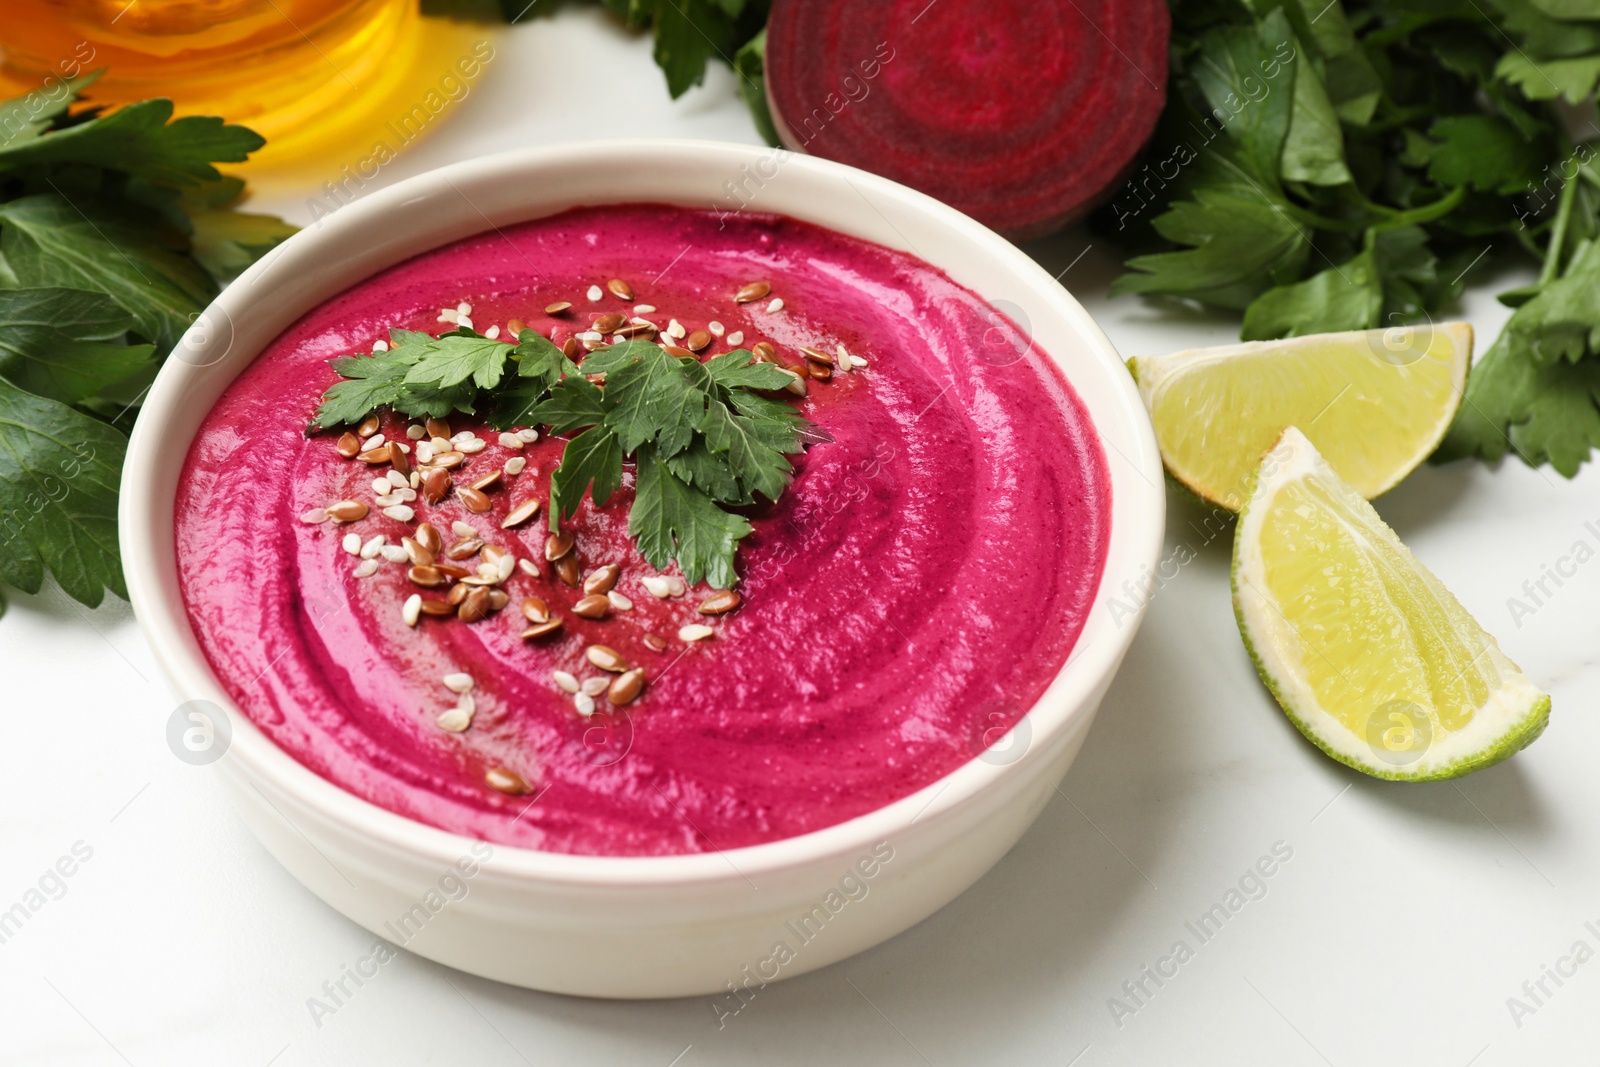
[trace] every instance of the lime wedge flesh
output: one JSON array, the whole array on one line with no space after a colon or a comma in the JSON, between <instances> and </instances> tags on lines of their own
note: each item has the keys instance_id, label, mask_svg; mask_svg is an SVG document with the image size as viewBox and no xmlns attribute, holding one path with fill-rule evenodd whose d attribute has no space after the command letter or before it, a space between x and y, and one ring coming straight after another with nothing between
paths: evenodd
<instances>
[{"instance_id":1,"label":"lime wedge flesh","mask_svg":"<svg viewBox=\"0 0 1600 1067\"><path fill-rule=\"evenodd\" d=\"M1400 780L1450 779L1502 760L1535 740L1547 723L1551 699L1536 688L1431 572L1421 565L1356 490L1344 482L1301 432L1291 427L1263 459L1234 536L1233 599L1240 632L1262 678L1297 728L1332 757L1376 777Z\"/></svg>"},{"instance_id":2,"label":"lime wedge flesh","mask_svg":"<svg viewBox=\"0 0 1600 1067\"><path fill-rule=\"evenodd\" d=\"M1237 512L1244 501L1246 486L1261 457L1287 426L1298 426L1346 481L1368 500L1391 488L1435 450L1459 406L1471 357L1472 331L1466 323L1314 335L1278 341L1244 343L1129 361L1154 425L1163 459L1170 474L1204 501Z\"/></svg>"}]
</instances>

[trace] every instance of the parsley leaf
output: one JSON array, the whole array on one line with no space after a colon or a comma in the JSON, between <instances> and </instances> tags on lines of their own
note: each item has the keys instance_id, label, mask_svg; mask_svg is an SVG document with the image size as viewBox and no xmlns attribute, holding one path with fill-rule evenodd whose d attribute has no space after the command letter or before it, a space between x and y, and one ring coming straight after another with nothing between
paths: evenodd
<instances>
[{"instance_id":1,"label":"parsley leaf","mask_svg":"<svg viewBox=\"0 0 1600 1067\"><path fill-rule=\"evenodd\" d=\"M604 423L615 433L623 451L631 453L647 441L657 443L665 455L671 455L688 446L697 420L696 404L703 406L703 395L692 389L677 358L649 342L633 342L629 344L631 358L607 372L604 397L611 406Z\"/></svg>"},{"instance_id":2,"label":"parsley leaf","mask_svg":"<svg viewBox=\"0 0 1600 1067\"><path fill-rule=\"evenodd\" d=\"M740 48L734 57L734 69L739 81L740 95L750 112L758 133L769 146L778 147L781 143L766 95L764 79L765 28Z\"/></svg>"},{"instance_id":3,"label":"parsley leaf","mask_svg":"<svg viewBox=\"0 0 1600 1067\"><path fill-rule=\"evenodd\" d=\"M74 405L149 365L153 345L121 343L133 324L133 318L102 293L57 288L0 290L0 377L36 395Z\"/></svg>"},{"instance_id":4,"label":"parsley leaf","mask_svg":"<svg viewBox=\"0 0 1600 1067\"><path fill-rule=\"evenodd\" d=\"M99 605L107 588L125 598L116 530L117 493L126 440L116 429L61 403L31 394L0 380L0 580L31 593L39 591L47 568L67 594L90 606Z\"/></svg>"},{"instance_id":5,"label":"parsley leaf","mask_svg":"<svg viewBox=\"0 0 1600 1067\"><path fill-rule=\"evenodd\" d=\"M1514 85L1530 100L1564 99L1570 104L1577 105L1594 92L1600 77L1600 55L1589 55L1570 58L1555 58L1536 61L1522 51L1505 53L1495 66L1494 75Z\"/></svg>"},{"instance_id":6,"label":"parsley leaf","mask_svg":"<svg viewBox=\"0 0 1600 1067\"><path fill-rule=\"evenodd\" d=\"M1341 265L1331 267L1303 281L1270 289L1246 308L1241 338L1248 341L1336 331L1368 329L1376 325L1382 309L1383 295L1373 254L1369 249Z\"/></svg>"},{"instance_id":7,"label":"parsley leaf","mask_svg":"<svg viewBox=\"0 0 1600 1067\"><path fill-rule=\"evenodd\" d=\"M739 388L774 391L784 388L792 379L788 373L774 364L755 361L752 353L743 349L737 349L708 359L703 365L713 382L726 388Z\"/></svg>"},{"instance_id":8,"label":"parsley leaf","mask_svg":"<svg viewBox=\"0 0 1600 1067\"><path fill-rule=\"evenodd\" d=\"M595 504L602 507L620 486L623 466L623 451L614 433L604 425L595 425L567 441L561 462L551 477L550 508L553 526L575 513L586 489L590 489Z\"/></svg>"},{"instance_id":9,"label":"parsley leaf","mask_svg":"<svg viewBox=\"0 0 1600 1067\"><path fill-rule=\"evenodd\" d=\"M763 111L766 107L758 57L752 74L750 59L742 49L763 27L770 0L601 0L602 5L632 30L653 29L653 58L665 76L670 95L675 99L704 81L707 65L714 58L728 63L743 77L747 101L759 94ZM516 22L552 13L562 5L562 0L499 0L499 7L506 20ZM474 0L425 0L425 6L473 8Z\"/></svg>"},{"instance_id":10,"label":"parsley leaf","mask_svg":"<svg viewBox=\"0 0 1600 1067\"><path fill-rule=\"evenodd\" d=\"M1203 35L1191 69L1193 80L1213 115L1228 116L1224 128L1239 166L1257 183L1273 189L1278 186L1280 162L1293 113L1293 66L1286 66L1286 58L1294 55L1288 22L1280 9L1258 24L1220 25ZM1269 80L1266 72L1276 72Z\"/></svg>"},{"instance_id":11,"label":"parsley leaf","mask_svg":"<svg viewBox=\"0 0 1600 1067\"><path fill-rule=\"evenodd\" d=\"M175 236L150 219L134 217L91 202L78 203L54 193L44 193L0 203L0 251L21 287L65 287L105 293L133 318L138 333L167 351L217 291L211 277L175 244Z\"/></svg>"},{"instance_id":12,"label":"parsley leaf","mask_svg":"<svg viewBox=\"0 0 1600 1067\"><path fill-rule=\"evenodd\" d=\"M713 56L731 56L738 46L728 6L743 7L728 0L713 3L708 0L654 0L655 37L653 55L657 64L665 74L670 95L676 99L695 85L703 84L707 64Z\"/></svg>"},{"instance_id":13,"label":"parsley leaf","mask_svg":"<svg viewBox=\"0 0 1600 1067\"><path fill-rule=\"evenodd\" d=\"M1467 186L1487 192L1516 193L1532 187L1538 173L1525 138L1505 119L1487 115L1466 115L1442 118L1431 125L1428 134L1435 144L1431 151L1428 172L1433 181L1444 186Z\"/></svg>"},{"instance_id":14,"label":"parsley leaf","mask_svg":"<svg viewBox=\"0 0 1600 1067\"><path fill-rule=\"evenodd\" d=\"M747 519L720 509L711 499L676 477L649 447L638 454L636 493L629 517L629 533L647 560L658 569L665 569L676 558L686 580L692 584L703 580L716 588L729 588L738 581L733 562L738 542L754 530Z\"/></svg>"},{"instance_id":15,"label":"parsley leaf","mask_svg":"<svg viewBox=\"0 0 1600 1067\"><path fill-rule=\"evenodd\" d=\"M184 189L183 205L192 226L191 255L220 285L230 281L270 250L296 232L296 228L275 217L236 211L231 208L243 195L244 183L235 177Z\"/></svg>"},{"instance_id":16,"label":"parsley leaf","mask_svg":"<svg viewBox=\"0 0 1600 1067\"><path fill-rule=\"evenodd\" d=\"M524 329L519 336L517 346L513 354L518 363L518 377L533 379L548 388L563 378L580 375L578 367L549 339L531 329Z\"/></svg>"},{"instance_id":17,"label":"parsley leaf","mask_svg":"<svg viewBox=\"0 0 1600 1067\"><path fill-rule=\"evenodd\" d=\"M1288 216L1285 203L1246 185L1218 185L1199 188L1191 200L1176 201L1153 225L1164 238L1193 248L1134 257L1125 264L1133 273L1121 275L1113 284L1112 294L1139 293L1183 296L1224 307L1244 308L1269 286L1290 282L1299 275L1311 252L1303 229Z\"/></svg>"},{"instance_id":18,"label":"parsley leaf","mask_svg":"<svg viewBox=\"0 0 1600 1067\"><path fill-rule=\"evenodd\" d=\"M309 429L326 429L341 425L357 425L373 411L399 403L411 365L406 348L398 348L386 353L375 354L369 357L343 357L330 361L330 365L343 379L326 390Z\"/></svg>"},{"instance_id":19,"label":"parsley leaf","mask_svg":"<svg viewBox=\"0 0 1600 1067\"><path fill-rule=\"evenodd\" d=\"M564 380L550 389L548 398L533 408L531 412L532 418L549 426L553 433L565 434L600 423L606 418L608 407L597 386L581 374Z\"/></svg>"},{"instance_id":20,"label":"parsley leaf","mask_svg":"<svg viewBox=\"0 0 1600 1067\"><path fill-rule=\"evenodd\" d=\"M757 492L770 500L776 500L790 482L790 465L782 449L774 445L772 437L763 433L759 419L736 413L720 400L713 400L706 408L700 427L705 436L706 446L712 454L726 453L731 467L737 474L738 482L743 488L738 500L729 502L748 503Z\"/></svg>"},{"instance_id":21,"label":"parsley leaf","mask_svg":"<svg viewBox=\"0 0 1600 1067\"><path fill-rule=\"evenodd\" d=\"M1600 361L1560 362L1541 366L1518 357L1502 335L1473 368L1462 408L1433 459L1436 463L1471 456L1494 462L1512 450L1529 465L1548 463L1566 477L1574 476L1593 448L1600 447Z\"/></svg>"},{"instance_id":22,"label":"parsley leaf","mask_svg":"<svg viewBox=\"0 0 1600 1067\"><path fill-rule=\"evenodd\" d=\"M61 89L45 94L41 102L38 92L0 102L0 149L7 149L36 139L65 115L80 91L98 79L101 73L97 71L62 83Z\"/></svg>"},{"instance_id":23,"label":"parsley leaf","mask_svg":"<svg viewBox=\"0 0 1600 1067\"><path fill-rule=\"evenodd\" d=\"M0 169L43 163L101 164L113 159L119 171L156 182L173 185L193 185L221 178L211 162L242 162L266 141L246 127L225 124L220 117L186 116L173 120L173 102L163 98L132 103L106 115L19 143L0 145Z\"/></svg>"},{"instance_id":24,"label":"parsley leaf","mask_svg":"<svg viewBox=\"0 0 1600 1067\"><path fill-rule=\"evenodd\" d=\"M1478 361L1470 375L1461 410L1435 457L1437 462L1469 455L1495 461L1511 449L1531 465L1548 463L1565 476L1573 476L1595 447L1600 447L1600 381L1600 242L1589 240L1575 250L1567 273L1544 284L1512 316L1495 342Z\"/></svg>"},{"instance_id":25,"label":"parsley leaf","mask_svg":"<svg viewBox=\"0 0 1600 1067\"><path fill-rule=\"evenodd\" d=\"M456 333L446 334L427 344L407 347L418 349L405 379L407 385L447 388L461 384L469 380L480 389L494 389L499 383L514 347L504 342L490 339L464 329Z\"/></svg>"}]
</instances>

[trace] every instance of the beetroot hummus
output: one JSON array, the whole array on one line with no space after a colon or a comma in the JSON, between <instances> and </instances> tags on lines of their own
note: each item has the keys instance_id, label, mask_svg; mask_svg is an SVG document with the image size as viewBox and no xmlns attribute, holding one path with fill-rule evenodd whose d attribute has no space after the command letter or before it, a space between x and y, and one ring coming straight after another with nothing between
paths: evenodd
<instances>
[{"instance_id":1,"label":"beetroot hummus","mask_svg":"<svg viewBox=\"0 0 1600 1067\"><path fill-rule=\"evenodd\" d=\"M1079 400L1049 359L1017 342L1014 326L977 296L918 259L788 219L646 206L588 208L478 236L411 259L326 301L269 345L209 413L186 460L177 494L177 554L183 598L208 662L242 711L282 749L324 778L381 807L436 827L503 844L568 853L635 855L692 853L758 844L827 827L903 798L979 755L1040 696L1071 653L1100 579L1109 533L1109 482L1102 450ZM776 503L747 513L755 529L738 551L738 610L704 615L697 609L714 591L651 568L627 536L634 472L603 508L585 499L570 529L573 574L618 567L600 619L573 611L586 592L561 581L546 549L547 512L503 530L508 513L534 499L548 507L549 479L566 442L534 428L510 436L461 414L448 417L455 492L429 505L409 477L339 452L340 429L306 436L306 423L336 376L329 359L372 350L395 327L438 334L463 325L498 334L516 319L561 345L614 312L659 327L664 345L704 340L700 358L768 341L780 363L808 346L839 364L794 403L832 438L795 457L796 479ZM470 624L404 608L416 594L442 602L442 590L418 590L401 546L428 522L445 543L485 542L462 566L476 578L484 564L502 610ZM589 650L599 644L642 671L643 695L616 707ZM377 431L408 448L410 471L444 449L417 421L386 412ZM518 605L536 596L563 625L535 639ZM360 518L322 521L335 501L365 502ZM461 491L487 479L481 500Z\"/></svg>"}]
</instances>

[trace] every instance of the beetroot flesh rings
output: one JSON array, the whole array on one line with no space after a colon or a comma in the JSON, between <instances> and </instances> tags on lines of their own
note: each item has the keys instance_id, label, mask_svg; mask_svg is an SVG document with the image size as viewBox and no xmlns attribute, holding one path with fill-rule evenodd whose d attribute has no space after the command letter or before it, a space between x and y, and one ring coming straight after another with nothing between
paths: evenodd
<instances>
[{"instance_id":1,"label":"beetroot flesh rings","mask_svg":"<svg viewBox=\"0 0 1600 1067\"><path fill-rule=\"evenodd\" d=\"M775 0L768 23L765 62L768 99L780 137L788 148L860 167L924 191L1016 240L1045 235L1079 218L1108 197L1149 137L1164 104L1170 19L1163 0L789 0Z\"/></svg>"}]
</instances>

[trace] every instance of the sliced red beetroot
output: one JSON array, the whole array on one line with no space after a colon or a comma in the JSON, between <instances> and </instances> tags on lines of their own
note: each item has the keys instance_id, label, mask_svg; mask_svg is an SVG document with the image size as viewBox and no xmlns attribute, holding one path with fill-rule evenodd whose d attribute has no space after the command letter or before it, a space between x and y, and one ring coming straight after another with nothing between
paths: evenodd
<instances>
[{"instance_id":1,"label":"sliced red beetroot","mask_svg":"<svg viewBox=\"0 0 1600 1067\"><path fill-rule=\"evenodd\" d=\"M1150 135L1164 103L1170 18L1164 0L774 0L768 24L764 57L768 97L780 136L788 148L851 164L920 189L1016 239L1043 235L1081 217L1111 194Z\"/></svg>"}]
</instances>

